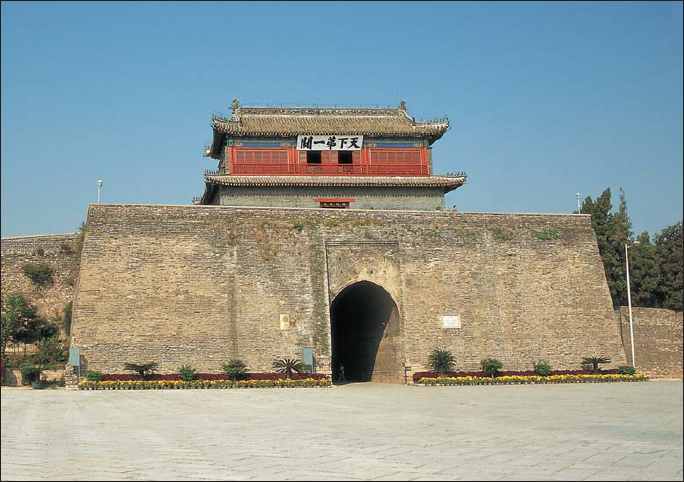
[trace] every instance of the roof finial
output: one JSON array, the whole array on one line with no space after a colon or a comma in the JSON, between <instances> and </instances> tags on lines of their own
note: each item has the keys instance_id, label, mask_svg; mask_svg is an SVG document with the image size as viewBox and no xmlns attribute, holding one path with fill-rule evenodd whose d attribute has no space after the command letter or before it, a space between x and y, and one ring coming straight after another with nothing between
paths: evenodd
<instances>
[{"instance_id":1,"label":"roof finial","mask_svg":"<svg viewBox=\"0 0 684 482\"><path fill-rule=\"evenodd\" d=\"M233 111L233 113L234 115L239 107L239 101L237 98L233 98L232 100L231 107Z\"/></svg>"},{"instance_id":2,"label":"roof finial","mask_svg":"<svg viewBox=\"0 0 684 482\"><path fill-rule=\"evenodd\" d=\"M399 110L406 112L406 104L404 100L400 100L399 105Z\"/></svg>"}]
</instances>

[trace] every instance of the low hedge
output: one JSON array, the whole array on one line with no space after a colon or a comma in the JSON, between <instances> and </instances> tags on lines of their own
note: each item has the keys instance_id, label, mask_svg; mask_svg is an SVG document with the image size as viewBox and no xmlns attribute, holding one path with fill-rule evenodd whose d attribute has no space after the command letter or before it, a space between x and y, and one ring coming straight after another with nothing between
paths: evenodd
<instances>
[{"instance_id":1,"label":"low hedge","mask_svg":"<svg viewBox=\"0 0 684 482\"><path fill-rule=\"evenodd\" d=\"M130 390L153 389L213 389L246 388L297 388L330 387L332 382L328 379L317 379L308 378L293 380L241 380L234 383L228 379L183 381L179 380L150 380L146 381L136 380L85 381L78 382L78 387L82 390Z\"/></svg>"},{"instance_id":2,"label":"low hedge","mask_svg":"<svg viewBox=\"0 0 684 482\"><path fill-rule=\"evenodd\" d=\"M444 374L440 374L436 372L429 372L417 372L413 374L413 382L418 383L421 378L462 377L488 377L488 375L481 371L477 371L465 372L461 371L457 372L448 372ZM550 376L563 375L596 375L590 370L554 370L550 372ZM532 370L528 370L526 371L503 371L501 376L539 376ZM617 374L619 373L618 369L609 369L605 370L601 370L600 374Z\"/></svg>"},{"instance_id":3,"label":"low hedge","mask_svg":"<svg viewBox=\"0 0 684 482\"><path fill-rule=\"evenodd\" d=\"M237 377L238 380L285 380L287 375L278 373L248 373ZM102 381L136 381L141 380L140 376L136 374L104 374ZM147 381L180 381L181 379L178 373L172 374L153 374L148 377ZM219 374L197 373L194 381L201 380L206 381L225 380L227 376L225 373ZM294 373L291 378L293 380L309 379L320 380L325 380L329 378L328 375L318 373L314 374L307 373L301 374Z\"/></svg>"},{"instance_id":4,"label":"low hedge","mask_svg":"<svg viewBox=\"0 0 684 482\"><path fill-rule=\"evenodd\" d=\"M536 375L532 376L502 376L494 378L488 377L469 376L461 377L424 377L419 380L419 384L432 386L437 385L443 386L460 385L499 385L522 384L577 383L590 383L647 381L649 377L639 374L632 375L614 374L569 374L565 375L552 375L545 377Z\"/></svg>"}]
</instances>

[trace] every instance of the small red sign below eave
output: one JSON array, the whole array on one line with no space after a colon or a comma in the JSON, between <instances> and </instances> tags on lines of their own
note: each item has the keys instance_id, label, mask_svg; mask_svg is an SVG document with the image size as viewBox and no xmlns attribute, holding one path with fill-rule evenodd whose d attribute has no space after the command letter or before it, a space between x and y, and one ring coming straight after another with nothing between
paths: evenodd
<instances>
[{"instance_id":1,"label":"small red sign below eave","mask_svg":"<svg viewBox=\"0 0 684 482\"><path fill-rule=\"evenodd\" d=\"M314 198L314 202L353 202L357 199L353 198Z\"/></svg>"}]
</instances>

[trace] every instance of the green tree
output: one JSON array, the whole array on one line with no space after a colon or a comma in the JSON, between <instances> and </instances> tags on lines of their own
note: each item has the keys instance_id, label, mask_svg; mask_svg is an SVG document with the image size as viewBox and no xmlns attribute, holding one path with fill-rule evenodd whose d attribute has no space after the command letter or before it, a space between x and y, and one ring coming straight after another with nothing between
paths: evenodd
<instances>
[{"instance_id":1,"label":"green tree","mask_svg":"<svg viewBox=\"0 0 684 482\"><path fill-rule=\"evenodd\" d=\"M13 339L15 343L24 343L24 352L26 352L27 345L35 343L45 338L55 337L59 331L56 325L49 322L41 317L37 316L34 318L26 321L20 329L14 334Z\"/></svg>"},{"instance_id":2,"label":"green tree","mask_svg":"<svg viewBox=\"0 0 684 482\"><path fill-rule=\"evenodd\" d=\"M59 340L58 336L52 336L50 337L45 337L37 341L36 344L38 351L32 356L35 363L44 367L59 366L68 360L68 348Z\"/></svg>"},{"instance_id":3,"label":"green tree","mask_svg":"<svg viewBox=\"0 0 684 482\"><path fill-rule=\"evenodd\" d=\"M674 225L664 228L661 233L655 236L655 242L656 250L660 263L660 282L656 295L659 301L660 305L664 308L682 311L683 304L682 300L683 292L683 254L682 221Z\"/></svg>"},{"instance_id":4,"label":"green tree","mask_svg":"<svg viewBox=\"0 0 684 482\"><path fill-rule=\"evenodd\" d=\"M593 202L589 196L584 201L581 210L583 214L592 214L592 226L597 238L597 242L613 304L615 308L627 304L627 294L625 264L625 244L631 244L633 236L631 220L628 215L626 197L624 191L620 188L620 203L617 212L612 213L611 191L609 187Z\"/></svg>"},{"instance_id":5,"label":"green tree","mask_svg":"<svg viewBox=\"0 0 684 482\"><path fill-rule=\"evenodd\" d=\"M638 236L636 241L629 250L630 277L632 302L633 306L648 307L659 307L660 305L656 296L659 284L660 274L660 264L658 254L655 245L651 243L648 233L645 231Z\"/></svg>"},{"instance_id":6,"label":"green tree","mask_svg":"<svg viewBox=\"0 0 684 482\"><path fill-rule=\"evenodd\" d=\"M631 220L628 215L625 192L620 188L620 204L617 212L611 214L611 191L608 187L594 202L589 195L583 202L581 212L592 216L592 227L596 235L598 247L603 263L606 277L614 307L627 305L627 296L625 256L625 244L632 245L629 249L630 279L633 306L663 308L682 310L682 274L684 263L682 251L682 222L666 227L657 235L652 243L647 232L641 233L637 238L638 243L634 243Z\"/></svg>"},{"instance_id":7,"label":"green tree","mask_svg":"<svg viewBox=\"0 0 684 482\"><path fill-rule=\"evenodd\" d=\"M627 212L627 206L625 194L622 188L620 188L620 204L617 212L613 213L609 216L608 239L610 254L608 258L611 262L609 269L610 273L610 279L609 284L611 291L611 296L615 307L627 305L626 267L625 256L625 245L633 242L632 224Z\"/></svg>"},{"instance_id":8,"label":"green tree","mask_svg":"<svg viewBox=\"0 0 684 482\"><path fill-rule=\"evenodd\" d=\"M22 293L9 293L2 298L2 355L4 355L8 343L10 342L27 344L32 343L45 336L51 336L56 334L56 329L47 323L43 318L39 317L37 308L28 301Z\"/></svg>"},{"instance_id":9,"label":"green tree","mask_svg":"<svg viewBox=\"0 0 684 482\"><path fill-rule=\"evenodd\" d=\"M592 227L596 235L599 252L603 262L606 278L610 291L611 297L615 306L619 306L618 297L618 288L615 284L616 274L619 270L620 262L620 254L615 245L615 237L612 231L613 227L611 212L612 207L610 187L608 188L593 202L590 197L586 198L580 211L584 214L590 214Z\"/></svg>"}]
</instances>

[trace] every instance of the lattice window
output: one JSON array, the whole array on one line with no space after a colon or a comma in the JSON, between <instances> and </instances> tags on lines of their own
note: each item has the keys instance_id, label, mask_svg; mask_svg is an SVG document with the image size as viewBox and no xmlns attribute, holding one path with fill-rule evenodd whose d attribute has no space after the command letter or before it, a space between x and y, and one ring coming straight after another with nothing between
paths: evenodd
<instances>
[{"instance_id":1,"label":"lattice window","mask_svg":"<svg viewBox=\"0 0 684 482\"><path fill-rule=\"evenodd\" d=\"M236 162L241 163L277 164L287 164L288 160L288 149L255 148L253 149L236 149Z\"/></svg>"},{"instance_id":2,"label":"lattice window","mask_svg":"<svg viewBox=\"0 0 684 482\"><path fill-rule=\"evenodd\" d=\"M395 149L390 150L378 149L370 149L371 157L371 164L396 164L400 165L413 164L421 164L421 154L420 149L401 149L403 150Z\"/></svg>"}]
</instances>

